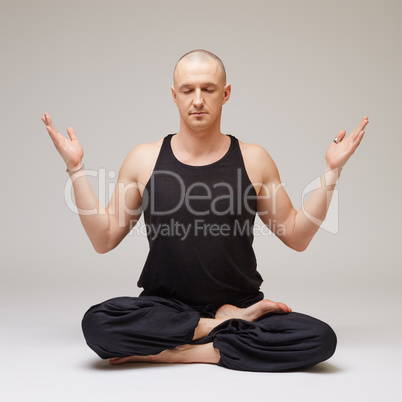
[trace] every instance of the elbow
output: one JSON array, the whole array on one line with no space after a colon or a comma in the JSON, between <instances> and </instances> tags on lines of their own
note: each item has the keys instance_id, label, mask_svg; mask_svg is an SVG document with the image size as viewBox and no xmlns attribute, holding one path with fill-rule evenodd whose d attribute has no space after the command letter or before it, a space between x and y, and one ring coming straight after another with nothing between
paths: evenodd
<instances>
[{"instance_id":1,"label":"elbow","mask_svg":"<svg viewBox=\"0 0 402 402\"><path fill-rule=\"evenodd\" d=\"M99 254L105 254L109 251L105 248L95 248L94 246L95 251Z\"/></svg>"},{"instance_id":2,"label":"elbow","mask_svg":"<svg viewBox=\"0 0 402 402\"><path fill-rule=\"evenodd\" d=\"M306 250L310 242L303 242L305 243L300 243L293 245L292 249L298 252L302 252Z\"/></svg>"},{"instance_id":3,"label":"elbow","mask_svg":"<svg viewBox=\"0 0 402 402\"><path fill-rule=\"evenodd\" d=\"M102 243L104 244L93 244L93 247L95 251L99 254L105 254L110 251L110 248L107 243Z\"/></svg>"},{"instance_id":4,"label":"elbow","mask_svg":"<svg viewBox=\"0 0 402 402\"><path fill-rule=\"evenodd\" d=\"M294 248L292 249L298 252L302 252L306 250L307 249L307 245L305 246L292 247Z\"/></svg>"},{"instance_id":5,"label":"elbow","mask_svg":"<svg viewBox=\"0 0 402 402\"><path fill-rule=\"evenodd\" d=\"M94 246L95 251L99 254L105 254L111 251L115 248L117 247L118 243L117 244L115 243L113 244L109 242L106 242L101 245Z\"/></svg>"},{"instance_id":6,"label":"elbow","mask_svg":"<svg viewBox=\"0 0 402 402\"><path fill-rule=\"evenodd\" d=\"M307 248L309 243L303 242L283 242L290 248L295 251L300 252L305 251Z\"/></svg>"},{"instance_id":7,"label":"elbow","mask_svg":"<svg viewBox=\"0 0 402 402\"><path fill-rule=\"evenodd\" d=\"M96 253L101 254L106 254L109 250L107 248L103 247L95 247L94 245L94 251L95 249Z\"/></svg>"}]
</instances>

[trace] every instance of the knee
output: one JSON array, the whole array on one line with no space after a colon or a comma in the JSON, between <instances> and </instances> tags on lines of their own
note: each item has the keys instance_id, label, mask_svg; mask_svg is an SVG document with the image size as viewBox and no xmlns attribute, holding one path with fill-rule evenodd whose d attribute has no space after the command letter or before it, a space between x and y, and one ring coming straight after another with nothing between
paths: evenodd
<instances>
[{"instance_id":1,"label":"knee","mask_svg":"<svg viewBox=\"0 0 402 402\"><path fill-rule=\"evenodd\" d=\"M93 306L87 310L82 318L81 323L82 332L86 340L89 337L93 327L94 327L94 306Z\"/></svg>"},{"instance_id":2,"label":"knee","mask_svg":"<svg viewBox=\"0 0 402 402\"><path fill-rule=\"evenodd\" d=\"M82 319L81 325L84 336L87 342L94 343L98 343L104 341L106 337L110 337L113 333L113 324L119 317L123 317L127 310L125 303L128 298L124 297L116 297L118 298L109 299L94 305L87 310Z\"/></svg>"},{"instance_id":3,"label":"knee","mask_svg":"<svg viewBox=\"0 0 402 402\"><path fill-rule=\"evenodd\" d=\"M132 347L135 330L132 326L135 321L136 314L132 314L140 311L138 303L134 303L132 297L116 297L97 304L89 308L84 315L81 322L82 331L87 344L90 348L102 358L105 359L112 357L123 357L128 356L124 348L128 346Z\"/></svg>"},{"instance_id":4,"label":"knee","mask_svg":"<svg viewBox=\"0 0 402 402\"><path fill-rule=\"evenodd\" d=\"M98 354L101 358L105 358L109 357L103 353L105 350L106 336L105 321L102 316L103 316L100 310L100 305L96 305L88 309L84 315L81 322L81 326L84 337L88 346Z\"/></svg>"},{"instance_id":5,"label":"knee","mask_svg":"<svg viewBox=\"0 0 402 402\"><path fill-rule=\"evenodd\" d=\"M318 355L320 361L328 360L335 352L337 344L337 337L333 329L327 324L325 322L319 321L320 324L316 326L317 355Z\"/></svg>"},{"instance_id":6,"label":"knee","mask_svg":"<svg viewBox=\"0 0 402 402\"><path fill-rule=\"evenodd\" d=\"M293 318L295 324L296 332L299 331L305 347L306 358L308 362L308 366L314 365L329 359L335 352L337 344L337 337L333 329L326 323L316 318L300 313L289 313L289 318Z\"/></svg>"},{"instance_id":7,"label":"knee","mask_svg":"<svg viewBox=\"0 0 402 402\"><path fill-rule=\"evenodd\" d=\"M95 306L93 306L87 310L84 315L81 322L81 326L83 333L84 336L86 340L91 339L94 332L98 327L96 320L97 322L97 316L95 312Z\"/></svg>"}]
</instances>

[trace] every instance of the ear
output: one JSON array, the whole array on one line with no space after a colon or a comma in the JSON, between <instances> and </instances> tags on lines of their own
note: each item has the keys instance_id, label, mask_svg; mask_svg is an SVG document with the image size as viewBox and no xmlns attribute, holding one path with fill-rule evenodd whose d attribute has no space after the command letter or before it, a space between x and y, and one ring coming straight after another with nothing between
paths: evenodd
<instances>
[{"instance_id":1,"label":"ear","mask_svg":"<svg viewBox=\"0 0 402 402\"><path fill-rule=\"evenodd\" d=\"M176 92L174 86L171 86L171 89L173 100L177 106L177 104Z\"/></svg>"},{"instance_id":2,"label":"ear","mask_svg":"<svg viewBox=\"0 0 402 402\"><path fill-rule=\"evenodd\" d=\"M231 83L228 83L224 88L223 97L223 101L222 105L226 103L229 100L231 92Z\"/></svg>"}]
</instances>

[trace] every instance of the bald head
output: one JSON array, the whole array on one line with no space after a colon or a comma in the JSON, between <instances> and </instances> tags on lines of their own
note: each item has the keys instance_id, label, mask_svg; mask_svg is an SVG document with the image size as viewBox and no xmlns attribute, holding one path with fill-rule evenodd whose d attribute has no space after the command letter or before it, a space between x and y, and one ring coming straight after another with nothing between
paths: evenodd
<instances>
[{"instance_id":1,"label":"bald head","mask_svg":"<svg viewBox=\"0 0 402 402\"><path fill-rule=\"evenodd\" d=\"M193 64L200 63L198 64L207 63L216 63L223 85L226 85L226 73L225 68L221 59L214 54L208 51L201 49L197 49L189 52L182 56L178 61L175 66L173 74L173 81L176 85L176 78L178 71L183 65Z\"/></svg>"}]
</instances>

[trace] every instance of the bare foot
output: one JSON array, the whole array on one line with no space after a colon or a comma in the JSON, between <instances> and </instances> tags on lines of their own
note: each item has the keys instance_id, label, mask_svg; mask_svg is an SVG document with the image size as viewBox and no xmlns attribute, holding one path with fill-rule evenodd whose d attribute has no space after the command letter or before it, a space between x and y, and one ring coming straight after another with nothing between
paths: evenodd
<instances>
[{"instance_id":1,"label":"bare foot","mask_svg":"<svg viewBox=\"0 0 402 402\"><path fill-rule=\"evenodd\" d=\"M226 319L237 318L252 322L255 321L262 316L269 313L275 313L280 314L289 313L293 310L283 303L275 302L270 300L264 299L246 308L239 308L230 304L226 304L220 307L216 312L215 317L219 319Z\"/></svg>"},{"instance_id":2,"label":"bare foot","mask_svg":"<svg viewBox=\"0 0 402 402\"><path fill-rule=\"evenodd\" d=\"M133 356L118 358L119 357L110 358L108 362L112 365L118 365L126 363L139 362L173 362L173 354L171 350L165 350L160 353L156 355L137 356Z\"/></svg>"},{"instance_id":3,"label":"bare foot","mask_svg":"<svg viewBox=\"0 0 402 402\"><path fill-rule=\"evenodd\" d=\"M109 363L112 365L118 365L127 363L138 362L144 362L149 361L149 356L131 356L127 357L124 357L120 358L116 357L112 358L109 359Z\"/></svg>"},{"instance_id":4,"label":"bare foot","mask_svg":"<svg viewBox=\"0 0 402 402\"><path fill-rule=\"evenodd\" d=\"M173 349L165 350L156 355L140 356L134 356L119 358L110 358L108 362L112 365L117 365L135 362L170 363L218 363L220 356L218 349L214 348L212 342L211 343L196 345L189 345L191 344L180 345Z\"/></svg>"}]
</instances>

